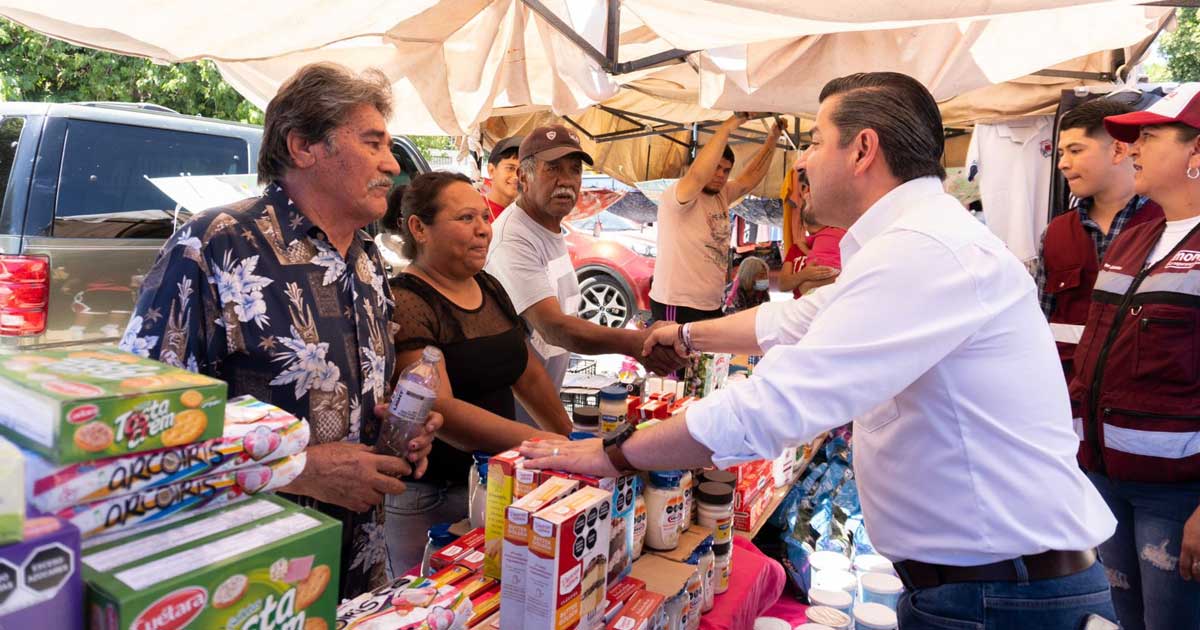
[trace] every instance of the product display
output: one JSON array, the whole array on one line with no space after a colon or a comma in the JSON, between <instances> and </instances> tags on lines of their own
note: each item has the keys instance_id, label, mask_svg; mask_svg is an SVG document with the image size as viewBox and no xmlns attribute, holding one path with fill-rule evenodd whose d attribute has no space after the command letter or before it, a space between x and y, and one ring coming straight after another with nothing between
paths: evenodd
<instances>
[{"instance_id":1,"label":"product display","mask_svg":"<svg viewBox=\"0 0 1200 630\"><path fill-rule=\"evenodd\" d=\"M643 590L638 592L608 624L605 630L659 630L666 627L666 623L664 607L665 599L663 595L649 591Z\"/></svg>"},{"instance_id":2,"label":"product display","mask_svg":"<svg viewBox=\"0 0 1200 630\"><path fill-rule=\"evenodd\" d=\"M78 530L68 522L54 517L31 515L23 521L22 542L0 546L0 629L84 630L84 593L80 562L80 536Z\"/></svg>"},{"instance_id":3,"label":"product display","mask_svg":"<svg viewBox=\"0 0 1200 630\"><path fill-rule=\"evenodd\" d=\"M680 483L680 487L683 493L684 499L682 513L679 526L681 532L687 530L695 520L694 514L695 504L695 475L690 471L682 471L683 473Z\"/></svg>"},{"instance_id":4,"label":"product display","mask_svg":"<svg viewBox=\"0 0 1200 630\"><path fill-rule=\"evenodd\" d=\"M836 609L842 612L849 614L852 610L855 599L853 595L843 590L826 590L814 588L808 592L809 603L814 606L824 606Z\"/></svg>"},{"instance_id":5,"label":"product display","mask_svg":"<svg viewBox=\"0 0 1200 630\"><path fill-rule=\"evenodd\" d=\"M714 543L720 544L732 541L733 515L733 488L727 484L709 481L700 484L696 491L697 505L697 524L712 529L714 533Z\"/></svg>"},{"instance_id":6,"label":"product display","mask_svg":"<svg viewBox=\"0 0 1200 630\"><path fill-rule=\"evenodd\" d=\"M860 577L860 601L867 603L875 603L883 605L893 610L897 607L899 599L904 590L903 584L898 577L883 573L866 573Z\"/></svg>"},{"instance_id":7,"label":"product display","mask_svg":"<svg viewBox=\"0 0 1200 630\"><path fill-rule=\"evenodd\" d=\"M600 414L599 429L600 433L605 434L615 432L627 423L628 402L627 404L628 392L623 386L613 385L601 389L599 395L600 404L599 408Z\"/></svg>"},{"instance_id":8,"label":"product display","mask_svg":"<svg viewBox=\"0 0 1200 630\"><path fill-rule=\"evenodd\" d=\"M501 580L501 557L507 509L514 499L514 490L517 467L524 459L517 451L506 451L490 458L488 466L487 483L487 506L485 530L485 560L484 569L486 576Z\"/></svg>"},{"instance_id":9,"label":"product display","mask_svg":"<svg viewBox=\"0 0 1200 630\"><path fill-rule=\"evenodd\" d=\"M811 606L806 611L806 615L809 621L825 625L836 630L850 630L852 622L851 617L845 613L835 609L822 606Z\"/></svg>"},{"instance_id":10,"label":"product display","mask_svg":"<svg viewBox=\"0 0 1200 630\"><path fill-rule=\"evenodd\" d=\"M529 546L532 535L531 520L536 513L573 492L579 487L579 481L561 477L552 477L531 493L519 499L507 508L502 555L503 569L503 580L501 584L501 623L506 627L519 627L526 615L526 586L530 556Z\"/></svg>"},{"instance_id":11,"label":"product display","mask_svg":"<svg viewBox=\"0 0 1200 630\"><path fill-rule=\"evenodd\" d=\"M25 492L25 458L16 446L0 437L0 479L5 480L0 486L0 545L21 541L22 539L26 507Z\"/></svg>"},{"instance_id":12,"label":"product display","mask_svg":"<svg viewBox=\"0 0 1200 630\"><path fill-rule=\"evenodd\" d=\"M468 511L470 526L474 528L485 527L486 519L487 495L487 476L489 456L485 453L477 452L473 454L473 463L469 472L468 489Z\"/></svg>"},{"instance_id":13,"label":"product display","mask_svg":"<svg viewBox=\"0 0 1200 630\"><path fill-rule=\"evenodd\" d=\"M568 630L574 628L593 628L602 624L605 607L607 564L607 543L611 536L612 492L597 488L585 487L534 515L529 546L529 562L527 570L525 629L530 630Z\"/></svg>"},{"instance_id":14,"label":"product display","mask_svg":"<svg viewBox=\"0 0 1200 630\"><path fill-rule=\"evenodd\" d=\"M647 486L644 493L647 507L647 523L646 546L656 550L671 550L677 546L684 506L684 493L680 486L683 476L680 471L658 471L649 473Z\"/></svg>"},{"instance_id":15,"label":"product display","mask_svg":"<svg viewBox=\"0 0 1200 630\"><path fill-rule=\"evenodd\" d=\"M263 497L176 523L170 527L142 530L88 550L83 557L84 574L89 593L89 617L91 630L124 630L128 628L207 628L246 627L247 620L256 619L259 627L306 627L310 620L320 620L332 628L336 611L342 527L337 521L279 498Z\"/></svg>"},{"instance_id":16,"label":"product display","mask_svg":"<svg viewBox=\"0 0 1200 630\"><path fill-rule=\"evenodd\" d=\"M54 512L72 506L100 501L200 478L270 463L302 452L308 445L310 434L309 424L274 406L246 396L228 401L225 408L224 432L221 437L160 450L61 466L31 454L27 464L30 502L42 512Z\"/></svg>"},{"instance_id":17,"label":"product display","mask_svg":"<svg viewBox=\"0 0 1200 630\"><path fill-rule=\"evenodd\" d=\"M223 432L227 387L224 382L108 347L99 347L87 350L45 350L25 351L0 358L0 398L6 402L0 409L0 434L58 465L168 448L220 437Z\"/></svg>"},{"instance_id":18,"label":"product display","mask_svg":"<svg viewBox=\"0 0 1200 630\"><path fill-rule=\"evenodd\" d=\"M855 630L896 630L898 626L897 616L894 610L884 605L876 603L863 603L855 607L854 612Z\"/></svg>"}]
</instances>

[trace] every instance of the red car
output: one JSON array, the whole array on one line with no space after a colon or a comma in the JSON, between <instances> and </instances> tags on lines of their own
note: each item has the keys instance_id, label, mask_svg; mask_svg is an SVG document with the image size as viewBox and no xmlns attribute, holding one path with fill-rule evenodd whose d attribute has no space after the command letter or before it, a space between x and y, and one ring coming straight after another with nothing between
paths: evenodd
<instances>
[{"instance_id":1,"label":"red car","mask_svg":"<svg viewBox=\"0 0 1200 630\"><path fill-rule=\"evenodd\" d=\"M603 211L593 216L564 223L568 250L581 285L581 302L579 316L595 323L618 328L626 326L634 317L650 310L649 291L653 274L656 254L656 230L652 227L646 227L607 211Z\"/></svg>"}]
</instances>

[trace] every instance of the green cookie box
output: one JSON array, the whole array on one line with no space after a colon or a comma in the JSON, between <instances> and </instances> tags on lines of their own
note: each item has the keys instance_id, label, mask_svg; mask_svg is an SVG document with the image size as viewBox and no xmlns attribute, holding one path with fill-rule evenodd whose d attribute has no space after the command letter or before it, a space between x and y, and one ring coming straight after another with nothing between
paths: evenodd
<instances>
[{"instance_id":1,"label":"green cookie box","mask_svg":"<svg viewBox=\"0 0 1200 630\"><path fill-rule=\"evenodd\" d=\"M275 496L258 497L163 527L140 532L85 550L82 563L88 596L87 613L91 630L332 630L336 616L341 536L341 524L313 510L306 509Z\"/></svg>"},{"instance_id":2,"label":"green cookie box","mask_svg":"<svg viewBox=\"0 0 1200 630\"><path fill-rule=\"evenodd\" d=\"M225 382L143 358L109 346L82 349L22 351L0 354L0 434L60 465L165 448L222 436L227 388Z\"/></svg>"}]
</instances>

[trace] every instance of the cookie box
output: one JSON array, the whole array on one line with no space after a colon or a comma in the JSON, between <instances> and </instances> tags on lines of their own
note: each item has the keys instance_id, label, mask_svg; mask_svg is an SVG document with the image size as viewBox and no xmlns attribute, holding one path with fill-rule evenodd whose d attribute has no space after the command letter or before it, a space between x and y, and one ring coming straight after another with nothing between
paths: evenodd
<instances>
[{"instance_id":1,"label":"cookie box","mask_svg":"<svg viewBox=\"0 0 1200 630\"><path fill-rule=\"evenodd\" d=\"M0 480L4 480L0 487L0 545L21 541L23 537L23 524L25 513L25 495L24 491L25 467L25 458L18 447L0 437Z\"/></svg>"},{"instance_id":2,"label":"cookie box","mask_svg":"<svg viewBox=\"0 0 1200 630\"><path fill-rule=\"evenodd\" d=\"M230 504L247 496L278 489L292 482L303 470L306 463L306 454L301 452L267 464L260 464L173 483L95 502L64 508L54 514L70 521L79 528L84 538L116 532L154 523L181 513Z\"/></svg>"},{"instance_id":3,"label":"cookie box","mask_svg":"<svg viewBox=\"0 0 1200 630\"><path fill-rule=\"evenodd\" d=\"M408 576L342 603L337 609L336 630L410 630L454 628L465 628L473 611L469 608L471 595L457 587L449 585L438 586L431 579Z\"/></svg>"},{"instance_id":4,"label":"cookie box","mask_svg":"<svg viewBox=\"0 0 1200 630\"><path fill-rule=\"evenodd\" d=\"M584 487L567 497L538 512L532 521L526 582L526 611L525 630L569 630L577 628L590 629L602 627L606 604L608 554L612 515L613 491L589 487Z\"/></svg>"},{"instance_id":5,"label":"cookie box","mask_svg":"<svg viewBox=\"0 0 1200 630\"><path fill-rule=\"evenodd\" d=\"M309 443L309 424L273 405L245 396L228 401L225 410L224 436L181 446L105 459L59 466L34 455L29 456L27 464L30 502L42 512L54 512L71 506L90 503L200 477L275 461L303 451Z\"/></svg>"},{"instance_id":6,"label":"cookie box","mask_svg":"<svg viewBox=\"0 0 1200 630\"><path fill-rule=\"evenodd\" d=\"M221 437L227 388L224 382L108 347L83 350L36 350L0 355L0 417L0 433L56 464L82 462L177 446Z\"/></svg>"},{"instance_id":7,"label":"cookie box","mask_svg":"<svg viewBox=\"0 0 1200 630\"><path fill-rule=\"evenodd\" d=\"M91 630L166 630L201 629L244 630L331 630L335 624L340 560L341 526L337 521L277 497L259 497L165 527L139 531L84 552L83 565L88 594L88 613Z\"/></svg>"},{"instance_id":8,"label":"cookie box","mask_svg":"<svg viewBox=\"0 0 1200 630\"><path fill-rule=\"evenodd\" d=\"M50 516L35 515L30 513L23 523L23 542L0 546L0 628L7 630L82 630L84 619L83 603L84 593L80 567L80 536L78 530L66 521Z\"/></svg>"}]
</instances>

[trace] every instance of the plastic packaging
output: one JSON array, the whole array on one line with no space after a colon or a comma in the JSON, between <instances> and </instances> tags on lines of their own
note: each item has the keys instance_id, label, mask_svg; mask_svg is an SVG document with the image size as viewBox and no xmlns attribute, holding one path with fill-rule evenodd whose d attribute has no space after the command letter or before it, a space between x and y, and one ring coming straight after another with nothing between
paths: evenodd
<instances>
[{"instance_id":1,"label":"plastic packaging","mask_svg":"<svg viewBox=\"0 0 1200 630\"><path fill-rule=\"evenodd\" d=\"M678 545L680 529L679 525L683 516L684 502L683 490L680 485L683 476L680 471L655 471L648 474L649 484L643 495L645 499L647 512L647 528L645 545L659 551L667 551L675 549Z\"/></svg>"},{"instance_id":2,"label":"plastic packaging","mask_svg":"<svg viewBox=\"0 0 1200 630\"><path fill-rule=\"evenodd\" d=\"M853 570L860 575L873 572L880 573L885 573L891 575L896 575L895 569L892 563L885 557L875 554L858 554L855 558L853 564Z\"/></svg>"},{"instance_id":3,"label":"plastic packaging","mask_svg":"<svg viewBox=\"0 0 1200 630\"><path fill-rule=\"evenodd\" d=\"M420 571L421 576L428 577L434 573L430 566L430 558L440 550L455 541L457 537L449 532L450 523L439 523L431 527L428 533L428 537L421 564Z\"/></svg>"},{"instance_id":4,"label":"plastic packaging","mask_svg":"<svg viewBox=\"0 0 1200 630\"><path fill-rule=\"evenodd\" d=\"M694 555L697 559L697 565L702 578L702 593L703 599L702 612L707 613L713 608L716 591L717 581L715 562L715 556L712 539L708 538L697 549Z\"/></svg>"},{"instance_id":5,"label":"plastic packaging","mask_svg":"<svg viewBox=\"0 0 1200 630\"><path fill-rule=\"evenodd\" d=\"M592 406L574 406L572 413L573 429L574 431L591 433L595 435L599 433L600 423L600 411L598 407Z\"/></svg>"},{"instance_id":6,"label":"plastic packaging","mask_svg":"<svg viewBox=\"0 0 1200 630\"><path fill-rule=\"evenodd\" d=\"M882 604L892 610L896 610L900 597L904 590L903 584L898 577L883 573L865 573L860 577L861 591L860 597L862 602Z\"/></svg>"},{"instance_id":7,"label":"plastic packaging","mask_svg":"<svg viewBox=\"0 0 1200 630\"><path fill-rule=\"evenodd\" d=\"M828 570L813 570L811 586L813 589L826 590L843 590L853 595L857 595L858 583L856 576L849 571L834 569Z\"/></svg>"},{"instance_id":8,"label":"plastic packaging","mask_svg":"<svg viewBox=\"0 0 1200 630\"><path fill-rule=\"evenodd\" d=\"M823 624L835 630L850 630L852 621L850 616L843 612L824 606L811 606L806 611L807 619L811 622Z\"/></svg>"},{"instance_id":9,"label":"plastic packaging","mask_svg":"<svg viewBox=\"0 0 1200 630\"><path fill-rule=\"evenodd\" d=\"M714 592L718 595L726 592L729 587L730 577L732 570L732 543L725 543L718 545L714 545L714 552L715 556L714 565L714 570L716 574L716 588Z\"/></svg>"},{"instance_id":10,"label":"plastic packaging","mask_svg":"<svg viewBox=\"0 0 1200 630\"><path fill-rule=\"evenodd\" d=\"M812 606L826 606L840 611L850 615L854 604L854 596L847 592L842 590L835 590L813 589L808 592L808 597L809 601Z\"/></svg>"},{"instance_id":11,"label":"plastic packaging","mask_svg":"<svg viewBox=\"0 0 1200 630\"><path fill-rule=\"evenodd\" d=\"M600 412L599 430L601 434L607 434L618 430L627 424L628 402L628 392L624 387L617 385L611 385L600 390L599 394Z\"/></svg>"},{"instance_id":12,"label":"plastic packaging","mask_svg":"<svg viewBox=\"0 0 1200 630\"><path fill-rule=\"evenodd\" d=\"M388 419L384 422L377 446L377 451L403 458L407 453L409 441L423 433L425 421L435 403L440 384L439 365L443 359L442 351L433 346L426 346L420 359L402 370L388 408Z\"/></svg>"},{"instance_id":13,"label":"plastic packaging","mask_svg":"<svg viewBox=\"0 0 1200 630\"><path fill-rule=\"evenodd\" d=\"M486 518L487 492L487 472L490 455L479 451L472 453L473 461L469 474L468 493L468 509L469 519L471 530L485 526Z\"/></svg>"},{"instance_id":14,"label":"plastic packaging","mask_svg":"<svg viewBox=\"0 0 1200 630\"><path fill-rule=\"evenodd\" d=\"M721 544L731 542L732 538L734 492L732 487L723 483L711 482L702 482L696 490L697 521L700 526L713 529L714 544Z\"/></svg>"},{"instance_id":15,"label":"plastic packaging","mask_svg":"<svg viewBox=\"0 0 1200 630\"><path fill-rule=\"evenodd\" d=\"M682 517L680 521L679 528L680 532L687 531L695 519L694 512L696 503L694 493L695 479L694 474L690 471L684 471L680 484L683 494L684 499Z\"/></svg>"},{"instance_id":16,"label":"plastic packaging","mask_svg":"<svg viewBox=\"0 0 1200 630\"><path fill-rule=\"evenodd\" d=\"M635 560L641 557L645 542L647 530L647 511L645 499L641 492L638 492L635 507L634 530L634 542L633 557Z\"/></svg>"}]
</instances>

